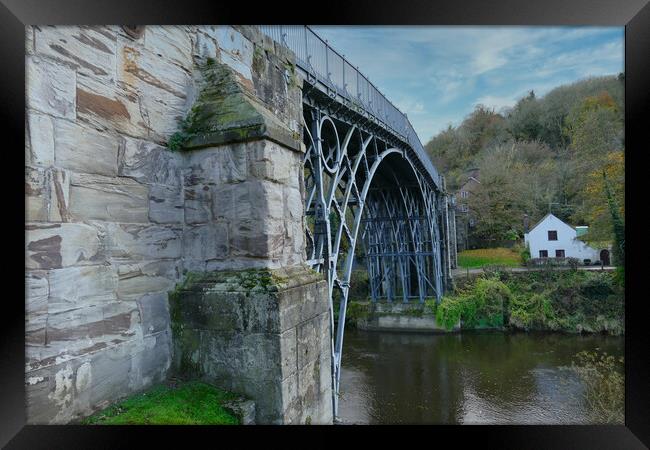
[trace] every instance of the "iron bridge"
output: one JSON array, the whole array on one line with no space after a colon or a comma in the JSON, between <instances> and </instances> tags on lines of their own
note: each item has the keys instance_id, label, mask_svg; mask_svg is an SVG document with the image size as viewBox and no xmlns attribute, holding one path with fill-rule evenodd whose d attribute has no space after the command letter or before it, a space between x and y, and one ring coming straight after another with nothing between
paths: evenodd
<instances>
[{"instance_id":1,"label":"iron bridge","mask_svg":"<svg viewBox=\"0 0 650 450\"><path fill-rule=\"evenodd\" d=\"M297 70L303 78L303 133L305 146L304 171L307 261L315 270L325 274L329 291L332 363L333 411L337 418L344 328L352 269L362 260L367 268L371 302L424 302L427 298L439 302L450 274L449 231L454 222L449 217L449 201L444 189L444 181L431 162L407 117L379 92L370 81L307 26L260 26L262 32L295 53ZM338 308L338 318L335 322L335 308Z\"/></svg>"}]
</instances>

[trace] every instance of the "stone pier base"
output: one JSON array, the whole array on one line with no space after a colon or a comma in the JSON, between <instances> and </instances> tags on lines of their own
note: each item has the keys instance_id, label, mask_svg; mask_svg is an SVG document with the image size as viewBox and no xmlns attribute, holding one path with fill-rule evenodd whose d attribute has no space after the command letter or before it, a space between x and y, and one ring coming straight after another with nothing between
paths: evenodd
<instances>
[{"instance_id":1,"label":"stone pier base","mask_svg":"<svg viewBox=\"0 0 650 450\"><path fill-rule=\"evenodd\" d=\"M295 268L213 272L188 275L187 279L170 296L170 313L174 343L173 367L182 376L198 378L228 390L245 394L256 402L256 424L331 424L333 419L331 381L330 328L326 283L320 275L301 265Z\"/></svg>"}]
</instances>

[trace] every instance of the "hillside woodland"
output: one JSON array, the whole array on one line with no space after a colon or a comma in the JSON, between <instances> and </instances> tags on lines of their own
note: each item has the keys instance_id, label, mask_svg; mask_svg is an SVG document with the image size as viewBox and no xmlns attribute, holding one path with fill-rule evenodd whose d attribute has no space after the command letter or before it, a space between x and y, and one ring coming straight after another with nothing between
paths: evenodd
<instances>
[{"instance_id":1,"label":"hillside woodland","mask_svg":"<svg viewBox=\"0 0 650 450\"><path fill-rule=\"evenodd\" d=\"M528 214L532 226L551 209L555 215L573 225L589 224L590 230L584 239L588 241L615 241L615 223L621 228L624 215L624 74L586 79L571 84L560 86L538 98L533 91L518 101L514 107L498 112L479 104L457 128L450 126L429 141L425 147L434 163L446 176L448 190L454 192L467 178L466 171L471 168L480 168L480 185L476 186L468 200L468 205L477 221L472 231L478 239L497 240L515 239L523 236L523 215Z\"/></svg>"}]
</instances>

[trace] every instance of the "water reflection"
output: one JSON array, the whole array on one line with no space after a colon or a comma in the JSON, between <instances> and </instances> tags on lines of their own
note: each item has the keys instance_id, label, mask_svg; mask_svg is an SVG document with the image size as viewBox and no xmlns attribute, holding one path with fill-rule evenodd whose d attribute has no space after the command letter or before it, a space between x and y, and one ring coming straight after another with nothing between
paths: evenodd
<instances>
[{"instance_id":1,"label":"water reflection","mask_svg":"<svg viewBox=\"0 0 650 450\"><path fill-rule=\"evenodd\" d=\"M623 339L601 336L567 336L563 335L482 333L443 335L429 335L365 332L351 330L346 332L343 356L339 415L344 423L419 423L442 424L470 423L511 424L569 424L588 423L589 418L582 401L582 385L571 370L567 370L573 356L579 351L599 348L615 356L623 355Z\"/></svg>"}]
</instances>

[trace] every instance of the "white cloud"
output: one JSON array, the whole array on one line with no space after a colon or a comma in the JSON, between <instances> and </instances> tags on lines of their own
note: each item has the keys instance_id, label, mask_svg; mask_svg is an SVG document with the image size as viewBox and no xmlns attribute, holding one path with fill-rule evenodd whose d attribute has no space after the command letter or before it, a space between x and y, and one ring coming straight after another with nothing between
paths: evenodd
<instances>
[{"instance_id":1,"label":"white cloud","mask_svg":"<svg viewBox=\"0 0 650 450\"><path fill-rule=\"evenodd\" d=\"M498 112L505 108L512 107L521 96L522 95L518 95L502 96L504 97L497 96L487 95L479 98L474 102L472 106L482 105L493 109Z\"/></svg>"},{"instance_id":2,"label":"white cloud","mask_svg":"<svg viewBox=\"0 0 650 450\"><path fill-rule=\"evenodd\" d=\"M313 28L356 66L401 110L406 113L424 142L451 123L457 126L479 102L497 110L511 106L532 88L539 95L543 95L554 87L586 77L617 73L623 70L623 29L595 27L517 27L513 26L493 27L442 26L327 26Z\"/></svg>"}]
</instances>

